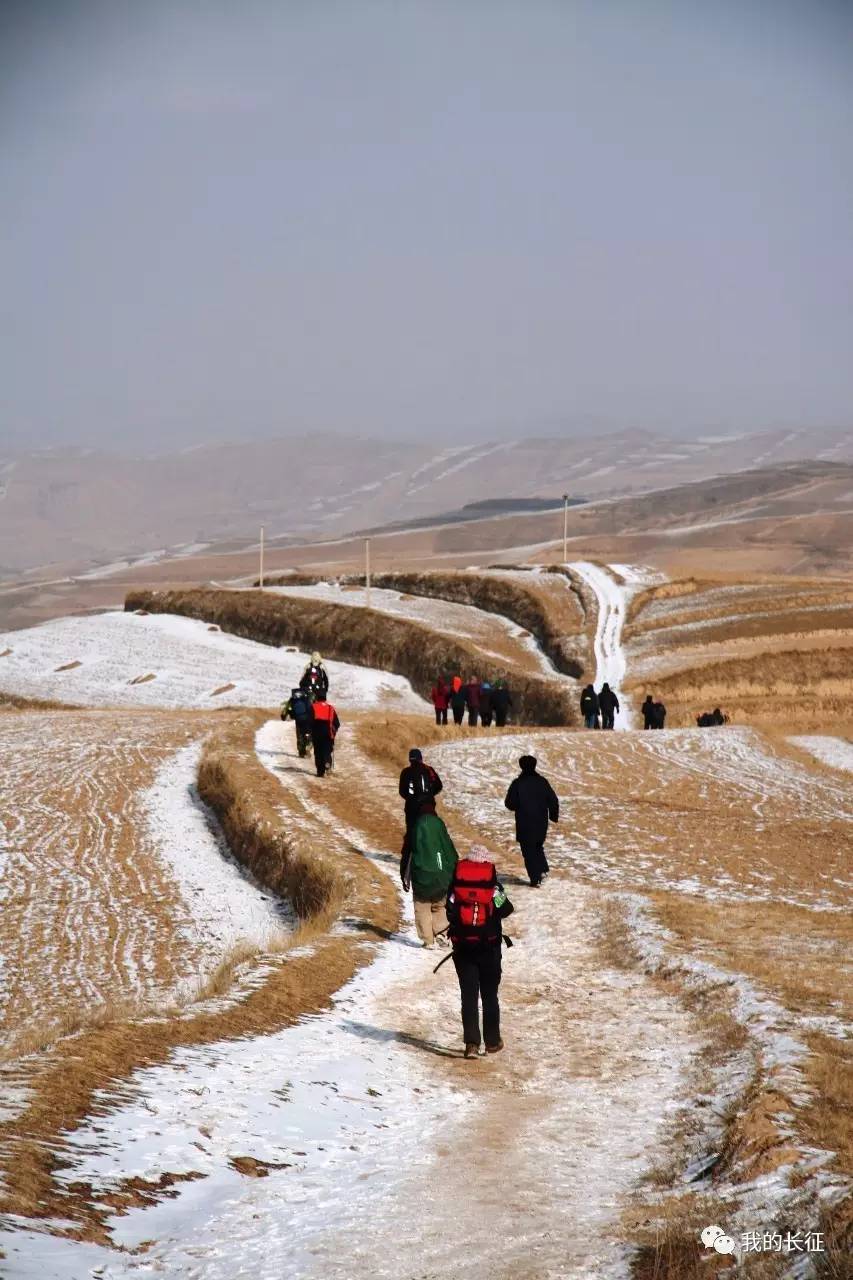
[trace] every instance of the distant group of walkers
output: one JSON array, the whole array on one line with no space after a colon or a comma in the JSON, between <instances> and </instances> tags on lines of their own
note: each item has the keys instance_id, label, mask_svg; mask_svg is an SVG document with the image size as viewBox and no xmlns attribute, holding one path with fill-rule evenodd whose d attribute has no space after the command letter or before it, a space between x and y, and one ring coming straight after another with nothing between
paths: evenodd
<instances>
[{"instance_id":1,"label":"distant group of walkers","mask_svg":"<svg viewBox=\"0 0 853 1280\"><path fill-rule=\"evenodd\" d=\"M291 691L291 695L281 709L281 720L294 719L298 753L301 759L307 755L309 744L313 747L314 760L317 776L322 777L334 768L334 747L336 736L340 728L340 722L336 709L328 700L329 677L318 652L314 652L301 677L299 686Z\"/></svg>"},{"instance_id":2,"label":"distant group of walkers","mask_svg":"<svg viewBox=\"0 0 853 1280\"><path fill-rule=\"evenodd\" d=\"M488 1054L502 1050L498 990L501 978L501 944L513 945L503 933L502 922L514 909L498 877L493 856L483 844L474 844L467 855L460 857L443 820L437 815L435 798L444 788L437 771L424 761L422 751L413 747L399 780L399 793L404 802L405 831L400 858L400 874L405 891L412 891L416 930L424 948L449 947L459 983L465 1058L477 1058L481 1046L480 1009L482 1005L482 1041ZM526 754L519 759L520 775L509 785L504 806L515 814L516 835L532 887L540 889L549 871L544 848L549 822L559 820L559 800L547 780L537 772L537 759Z\"/></svg>"},{"instance_id":3,"label":"distant group of walkers","mask_svg":"<svg viewBox=\"0 0 853 1280\"><path fill-rule=\"evenodd\" d=\"M580 706L585 729L614 729L615 715L620 709L618 697L615 691L610 688L608 682L604 682L600 691L596 692L593 684L588 684L581 693Z\"/></svg>"},{"instance_id":4,"label":"distant group of walkers","mask_svg":"<svg viewBox=\"0 0 853 1280\"><path fill-rule=\"evenodd\" d=\"M435 711L435 723L442 726L448 724L448 709L452 714L454 724L462 725L467 711L467 721L470 726L490 727L494 721L495 727L504 727L513 703L506 675L499 676L492 683L486 678L480 680L477 675L471 675L466 684L458 673L450 677L439 676L430 694Z\"/></svg>"},{"instance_id":5,"label":"distant group of walkers","mask_svg":"<svg viewBox=\"0 0 853 1280\"><path fill-rule=\"evenodd\" d=\"M709 727L718 726L729 723L729 717L723 713L719 707L710 712L706 712L702 713L696 717L696 723L698 727Z\"/></svg>"}]
</instances>

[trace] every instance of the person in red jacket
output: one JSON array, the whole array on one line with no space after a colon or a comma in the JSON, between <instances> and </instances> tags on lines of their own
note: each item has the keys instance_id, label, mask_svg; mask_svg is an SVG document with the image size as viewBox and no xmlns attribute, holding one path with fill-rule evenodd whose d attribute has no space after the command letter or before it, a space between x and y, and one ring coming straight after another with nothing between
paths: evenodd
<instances>
[{"instance_id":1,"label":"person in red jacket","mask_svg":"<svg viewBox=\"0 0 853 1280\"><path fill-rule=\"evenodd\" d=\"M450 694L449 689L443 677L439 677L437 683L433 688L431 694L431 699L435 709L435 719L436 725L446 725Z\"/></svg>"},{"instance_id":2,"label":"person in red jacket","mask_svg":"<svg viewBox=\"0 0 853 1280\"><path fill-rule=\"evenodd\" d=\"M476 675L472 675L466 687L465 685L466 704L468 711L468 722L469 726L477 726L480 708L480 701L481 685L479 679Z\"/></svg>"},{"instance_id":3,"label":"person in red jacket","mask_svg":"<svg viewBox=\"0 0 853 1280\"><path fill-rule=\"evenodd\" d=\"M333 768L333 753L335 737L340 727L340 722L334 706L326 700L325 692L318 689L311 710L311 728L315 766L318 777L323 777L327 771Z\"/></svg>"}]
</instances>

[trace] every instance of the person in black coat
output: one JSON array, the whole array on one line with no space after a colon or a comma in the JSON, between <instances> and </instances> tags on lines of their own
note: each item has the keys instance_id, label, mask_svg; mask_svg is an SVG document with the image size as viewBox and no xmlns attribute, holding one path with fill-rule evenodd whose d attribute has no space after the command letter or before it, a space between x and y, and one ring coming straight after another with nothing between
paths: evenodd
<instances>
[{"instance_id":1,"label":"person in black coat","mask_svg":"<svg viewBox=\"0 0 853 1280\"><path fill-rule=\"evenodd\" d=\"M598 696L599 705L601 714L601 727L605 730L614 730L614 716L620 709L618 698L607 682L604 682Z\"/></svg>"},{"instance_id":2,"label":"person in black coat","mask_svg":"<svg viewBox=\"0 0 853 1280\"><path fill-rule=\"evenodd\" d=\"M502 727L506 725L508 713L513 704L511 694L506 678L500 676L495 682L492 689L491 704L494 714L496 727Z\"/></svg>"},{"instance_id":3,"label":"person in black coat","mask_svg":"<svg viewBox=\"0 0 853 1280\"><path fill-rule=\"evenodd\" d=\"M599 725L599 715L600 709L599 698L592 684L588 684L581 693L580 707L584 720L585 729L597 729Z\"/></svg>"},{"instance_id":4,"label":"person in black coat","mask_svg":"<svg viewBox=\"0 0 853 1280\"><path fill-rule=\"evenodd\" d=\"M655 723L654 701L651 695L647 694L645 699L641 706L641 710L644 718L644 730L649 730L655 727Z\"/></svg>"},{"instance_id":5,"label":"person in black coat","mask_svg":"<svg viewBox=\"0 0 853 1280\"><path fill-rule=\"evenodd\" d=\"M544 848L549 821L557 822L559 815L559 800L547 779L536 772L537 760L526 754L519 759L521 774L510 785L505 800L505 807L515 813L516 836L532 887L540 887L549 870Z\"/></svg>"},{"instance_id":6,"label":"person in black coat","mask_svg":"<svg viewBox=\"0 0 853 1280\"><path fill-rule=\"evenodd\" d=\"M662 701L656 701L653 705L652 709L654 718L652 728L661 730L665 728L666 708Z\"/></svg>"}]
</instances>

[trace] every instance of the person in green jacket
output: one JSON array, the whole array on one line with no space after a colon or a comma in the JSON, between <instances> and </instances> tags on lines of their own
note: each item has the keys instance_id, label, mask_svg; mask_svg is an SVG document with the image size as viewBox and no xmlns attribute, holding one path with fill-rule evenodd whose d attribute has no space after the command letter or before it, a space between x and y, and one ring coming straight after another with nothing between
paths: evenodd
<instances>
[{"instance_id":1,"label":"person in green jacket","mask_svg":"<svg viewBox=\"0 0 853 1280\"><path fill-rule=\"evenodd\" d=\"M400 867L401 878L405 891L412 889L416 930L423 945L428 948L448 945L445 903L449 887L452 882L458 855L444 823L437 815L433 797L425 797L413 827L408 849L404 851Z\"/></svg>"}]
</instances>

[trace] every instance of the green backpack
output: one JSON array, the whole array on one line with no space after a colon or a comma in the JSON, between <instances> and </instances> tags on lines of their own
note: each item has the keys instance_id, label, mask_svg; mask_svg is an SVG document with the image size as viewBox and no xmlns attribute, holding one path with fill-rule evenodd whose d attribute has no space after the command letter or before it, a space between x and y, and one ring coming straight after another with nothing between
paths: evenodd
<instances>
[{"instance_id":1,"label":"green backpack","mask_svg":"<svg viewBox=\"0 0 853 1280\"><path fill-rule=\"evenodd\" d=\"M443 821L434 814L424 814L416 820L412 837L411 882L415 897L423 901L438 901L445 897L452 881L458 857L457 853Z\"/></svg>"}]
</instances>

